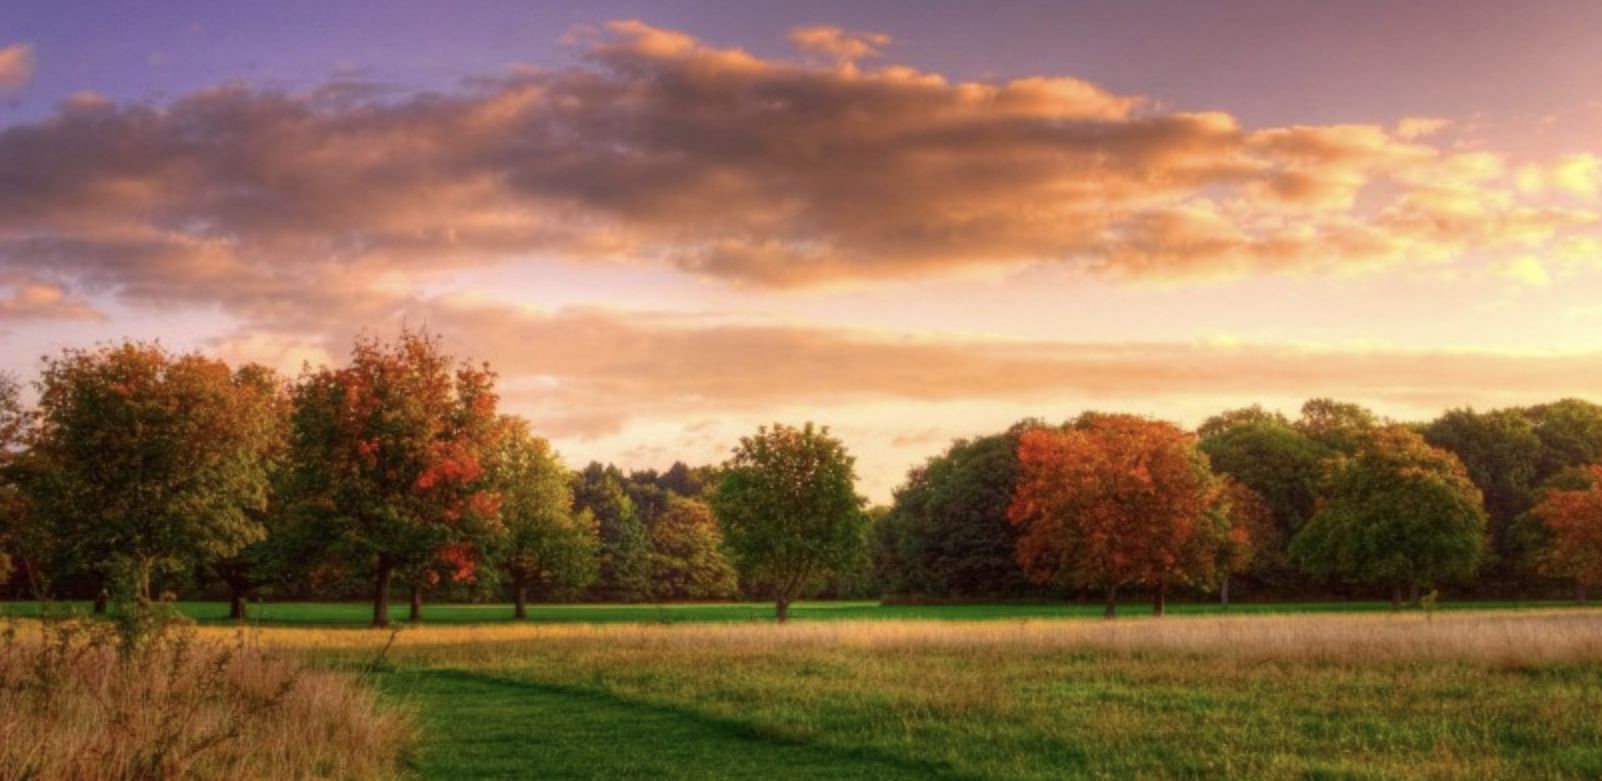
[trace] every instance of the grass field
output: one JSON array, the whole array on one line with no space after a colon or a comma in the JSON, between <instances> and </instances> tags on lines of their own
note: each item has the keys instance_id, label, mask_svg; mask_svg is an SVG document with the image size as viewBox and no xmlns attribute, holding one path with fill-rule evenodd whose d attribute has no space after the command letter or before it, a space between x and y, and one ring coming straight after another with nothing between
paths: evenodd
<instances>
[{"instance_id":1,"label":"grass field","mask_svg":"<svg viewBox=\"0 0 1602 781\"><path fill-rule=\"evenodd\" d=\"M1602 777L1602 612L1550 604L1390 615L1384 605L1236 606L1228 617L1188 604L1166 619L1060 620L1098 614L1094 606L879 607L870 603L814 603L797 609L795 624L773 626L766 606L550 606L525 625L502 620L504 607L436 606L427 625L388 631L359 628L366 616L359 605L268 605L260 613L276 624L246 630L218 625L222 605L184 605L217 638L247 632L253 644L290 651L322 666L356 672L379 687L387 703L413 713L423 740L411 763L424 779L922 779L1229 778L1262 779L1590 779Z\"/></svg>"}]
</instances>

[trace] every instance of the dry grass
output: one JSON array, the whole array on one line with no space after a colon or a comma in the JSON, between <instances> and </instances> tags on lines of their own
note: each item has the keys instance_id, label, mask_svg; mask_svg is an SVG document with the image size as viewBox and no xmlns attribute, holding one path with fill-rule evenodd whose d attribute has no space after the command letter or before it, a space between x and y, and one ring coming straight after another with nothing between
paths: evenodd
<instances>
[{"instance_id":1,"label":"dry grass","mask_svg":"<svg viewBox=\"0 0 1602 781\"><path fill-rule=\"evenodd\" d=\"M305 668L301 663L265 651L244 639L202 639L184 630L159 638L138 653L122 656L108 626L84 621L61 621L0 627L6 636L0 643L0 781L93 781L97 779L374 779L394 777L401 756L415 738L405 715L381 709L372 693L337 674Z\"/></svg>"},{"instance_id":2,"label":"dry grass","mask_svg":"<svg viewBox=\"0 0 1602 781\"><path fill-rule=\"evenodd\" d=\"M834 621L785 625L753 624L493 626L406 628L394 643L396 657L427 664L472 663L513 653L520 647L604 646L641 651L699 649L720 653L817 650L822 648L991 650L1024 652L1091 651L1130 655L1158 653L1209 656L1249 661L1271 660L1353 665L1379 663L1447 661L1506 666L1602 662L1602 612L1576 611L1464 611L1441 614L1362 615L1309 615L1141 619L1106 622L1078 621ZM369 653L387 641L388 632L340 629L263 629L258 636L264 644L317 652Z\"/></svg>"}]
</instances>

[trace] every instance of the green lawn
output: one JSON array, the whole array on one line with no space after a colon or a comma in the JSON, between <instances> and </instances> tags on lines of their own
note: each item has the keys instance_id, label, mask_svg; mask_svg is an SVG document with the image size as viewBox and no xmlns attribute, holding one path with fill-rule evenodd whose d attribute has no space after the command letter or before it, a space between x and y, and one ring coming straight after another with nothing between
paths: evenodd
<instances>
[{"instance_id":1,"label":"green lawn","mask_svg":"<svg viewBox=\"0 0 1602 781\"><path fill-rule=\"evenodd\" d=\"M953 625L953 631L990 633L991 640L965 645L898 637L889 643L820 641L767 625L684 639L685 626L642 627L623 633L555 634L527 640L472 639L473 628L433 629L422 646L397 649L379 683L391 700L416 710L426 736L415 766L425 779L1006 779L1020 781L1071 779L1593 779L1602 777L1602 665L1366 659L1346 662L1248 654L1128 653L1054 648L1009 640L1006 624ZM1602 616L1586 616L1583 631L1602 631ZM455 631L463 634L459 644L437 644ZM1318 621L1317 616L1252 621Z\"/></svg>"},{"instance_id":2,"label":"green lawn","mask_svg":"<svg viewBox=\"0 0 1602 781\"><path fill-rule=\"evenodd\" d=\"M1100 619L1102 605L1057 603L945 605L884 605L874 601L799 602L792 607L792 618L799 621L826 620L903 620ZM724 604L591 604L529 605L529 622L565 624L724 622L771 622L774 610L771 603L728 603ZM266 626L363 627L370 623L371 607L368 603L263 603L250 605L251 622ZM1168 610L1175 615L1330 613L1388 612L1385 602L1238 603L1226 608L1214 603L1169 603ZM512 622L512 607L507 604L438 604L425 606L424 619L429 624L487 624ZM203 624L231 624L226 602L179 602L178 610ZM1574 606L1572 602L1480 602L1443 602L1438 609L1531 609ZM37 616L40 605L32 602L0 602L0 615ZM1119 615L1131 617L1150 615L1150 606L1143 601L1120 605ZM87 602L55 603L54 609L88 613ZM392 618L401 622L407 613L404 603L391 607Z\"/></svg>"}]
</instances>

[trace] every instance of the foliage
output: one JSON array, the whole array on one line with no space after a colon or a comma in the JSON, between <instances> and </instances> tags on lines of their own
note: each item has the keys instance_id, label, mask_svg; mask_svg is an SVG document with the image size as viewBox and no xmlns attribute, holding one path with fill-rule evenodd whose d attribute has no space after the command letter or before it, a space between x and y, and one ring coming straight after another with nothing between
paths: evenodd
<instances>
[{"instance_id":1,"label":"foliage","mask_svg":"<svg viewBox=\"0 0 1602 781\"><path fill-rule=\"evenodd\" d=\"M598 526L600 545L598 576L590 590L595 597L607 601L633 602L645 600L650 594L650 534L629 495L627 478L614 466L592 462L573 477L575 508L593 516Z\"/></svg>"},{"instance_id":2,"label":"foliage","mask_svg":"<svg viewBox=\"0 0 1602 781\"><path fill-rule=\"evenodd\" d=\"M1593 465L1583 470L1584 478L1588 485L1574 488L1554 488L1547 490L1531 514L1540 521L1547 545L1538 559L1538 567L1543 574L1572 579L1582 590L1602 586L1602 466Z\"/></svg>"},{"instance_id":3,"label":"foliage","mask_svg":"<svg viewBox=\"0 0 1602 781\"><path fill-rule=\"evenodd\" d=\"M885 589L893 593L951 597L1011 596L1028 590L1029 583L1015 557L1017 530L1006 518L1018 474L1017 441L1027 422L1000 434L954 442L947 451L909 472L906 483L896 491L894 505L874 530L875 569Z\"/></svg>"},{"instance_id":4,"label":"foliage","mask_svg":"<svg viewBox=\"0 0 1602 781\"><path fill-rule=\"evenodd\" d=\"M265 536L258 517L267 504L271 452L279 434L270 384L261 380L264 371L249 368L233 373L224 363L195 354L174 355L156 345L130 342L88 351L70 350L46 361L40 384L37 426L30 453L38 472L28 483L33 513L57 540L69 541L80 563L99 562L123 593L147 601L153 574L179 572L234 553Z\"/></svg>"},{"instance_id":5,"label":"foliage","mask_svg":"<svg viewBox=\"0 0 1602 781\"><path fill-rule=\"evenodd\" d=\"M1007 517L1021 529L1016 552L1021 565L1037 582L1106 589L1108 618L1114 614L1117 588L1132 584L1150 585L1159 600L1168 585L1212 586L1220 576L1220 549L1230 538L1229 516L1220 496L1221 486L1192 437L1171 424L1127 415L1087 414L1065 429L1038 428L1023 433L1019 440L1020 479Z\"/></svg>"},{"instance_id":6,"label":"foliage","mask_svg":"<svg viewBox=\"0 0 1602 781\"><path fill-rule=\"evenodd\" d=\"M666 507L651 523L652 550L650 555L652 598L658 601L693 600L704 601L730 599L738 595L738 577L723 552L725 539L707 503L670 493Z\"/></svg>"},{"instance_id":7,"label":"foliage","mask_svg":"<svg viewBox=\"0 0 1602 781\"><path fill-rule=\"evenodd\" d=\"M525 618L528 590L533 587L546 596L571 593L588 585L596 576L596 556L599 544L593 517L586 512L574 512L569 472L546 441L532 434L523 420L504 417L489 475L493 489L501 497L500 512L503 534L495 540L494 553L514 594L516 617Z\"/></svg>"},{"instance_id":8,"label":"foliage","mask_svg":"<svg viewBox=\"0 0 1602 781\"><path fill-rule=\"evenodd\" d=\"M492 372L466 363L451 371L451 359L440 351L438 341L420 332L405 331L390 345L368 338L357 340L347 367L307 370L296 387L292 448L297 509L327 531L332 551L350 565L371 567L374 586L374 625L388 624L388 584L395 571L414 573L442 566L454 579L471 579L478 561L477 545L498 531L498 497L486 484L483 465L498 430Z\"/></svg>"},{"instance_id":9,"label":"foliage","mask_svg":"<svg viewBox=\"0 0 1602 781\"><path fill-rule=\"evenodd\" d=\"M1230 476L1259 494L1268 505L1282 534L1293 534L1312 514L1316 505L1325 463L1332 455L1332 451L1297 429L1278 420L1261 419L1244 422L1219 430L1199 442L1200 449L1208 456L1211 467L1216 471Z\"/></svg>"},{"instance_id":10,"label":"foliage","mask_svg":"<svg viewBox=\"0 0 1602 781\"><path fill-rule=\"evenodd\" d=\"M1355 403L1342 402L1327 398L1315 398L1304 403L1301 409L1301 415L1294 425L1299 431L1328 448L1348 454L1355 452L1367 435L1382 424L1380 419L1369 410Z\"/></svg>"},{"instance_id":11,"label":"foliage","mask_svg":"<svg viewBox=\"0 0 1602 781\"><path fill-rule=\"evenodd\" d=\"M1420 435L1403 427L1389 425L1362 438L1353 457L1338 462L1331 479L1326 503L1291 543L1292 557L1311 574L1357 583L1391 587L1394 601L1403 586L1429 586L1469 577L1483 561L1486 548L1486 518L1479 493L1459 460L1451 453L1430 446Z\"/></svg>"},{"instance_id":12,"label":"foliage","mask_svg":"<svg viewBox=\"0 0 1602 781\"><path fill-rule=\"evenodd\" d=\"M775 598L778 621L787 621L789 605L807 586L851 563L864 544L867 527L864 499L855 492L854 460L839 440L809 423L799 428L778 424L742 438L731 459L725 464L711 503L745 582Z\"/></svg>"}]
</instances>

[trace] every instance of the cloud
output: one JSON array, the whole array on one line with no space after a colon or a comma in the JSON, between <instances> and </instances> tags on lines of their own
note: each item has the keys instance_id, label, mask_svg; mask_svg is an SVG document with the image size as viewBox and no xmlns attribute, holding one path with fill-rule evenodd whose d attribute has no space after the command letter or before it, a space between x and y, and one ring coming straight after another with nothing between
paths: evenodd
<instances>
[{"instance_id":1,"label":"cloud","mask_svg":"<svg viewBox=\"0 0 1602 781\"><path fill-rule=\"evenodd\" d=\"M32 45L23 43L0 47L0 92L18 90L31 81L35 72L35 61Z\"/></svg>"},{"instance_id":2,"label":"cloud","mask_svg":"<svg viewBox=\"0 0 1602 781\"><path fill-rule=\"evenodd\" d=\"M864 58L881 56L881 49L891 43L890 36L880 33L849 32L833 26L808 26L793 29L789 34L789 40L803 51L830 56L842 62L852 62Z\"/></svg>"},{"instance_id":3,"label":"cloud","mask_svg":"<svg viewBox=\"0 0 1602 781\"><path fill-rule=\"evenodd\" d=\"M1428 415L1453 405L1498 406L1589 393L1602 386L1602 354L1529 355L1488 352L1190 341L1111 343L1026 340L978 340L934 333L915 334L731 321L712 316L575 308L545 311L501 303L473 294L415 300L372 329L380 333L402 321L437 332L458 356L491 361L502 377L501 389L508 407L529 416L545 434L567 441L613 436L644 421L714 421L796 409L827 422L831 410L861 409L865 405L935 405L980 402L1005 405L1013 415L1066 415L1085 408L1137 409L1172 415L1178 410L1223 408L1253 401L1331 395ZM300 357L322 349L341 354L348 336L314 342L296 348L273 342L274 349ZM926 420L912 430L895 432L904 447L923 440L930 423Z\"/></svg>"},{"instance_id":4,"label":"cloud","mask_svg":"<svg viewBox=\"0 0 1602 781\"><path fill-rule=\"evenodd\" d=\"M1523 256L1505 263L1501 269L1503 275L1523 285L1531 287L1547 287L1551 285L1551 276L1544 264L1538 258L1531 256Z\"/></svg>"},{"instance_id":5,"label":"cloud","mask_svg":"<svg viewBox=\"0 0 1602 781\"><path fill-rule=\"evenodd\" d=\"M0 274L0 321L41 320L102 320L104 316L81 298L71 295L63 286L41 279L13 274Z\"/></svg>"},{"instance_id":6,"label":"cloud","mask_svg":"<svg viewBox=\"0 0 1602 781\"><path fill-rule=\"evenodd\" d=\"M1547 243L1596 232L1589 204L1550 202L1550 194L1582 192L1590 169L1569 161L1541 171L1542 187L1521 189L1494 154L1466 155L1430 146L1416 121L1406 131L1366 125L1247 128L1223 112L1178 112L1065 75L966 83L894 63L871 67L763 58L633 20L575 33L581 55L573 67L477 78L450 92L412 93L346 82L297 93L228 83L155 106L75 98L47 119L0 129L0 271L67 276L84 289L139 304L212 306L277 329L330 317L379 316L405 294L465 269L538 255L577 262L648 264L757 288L850 284L954 274L995 274L1041 263L1115 279L1179 280L1270 273L1337 273L1450 261L1472 252L1538 253ZM866 57L879 38L812 27L796 34L811 50Z\"/></svg>"}]
</instances>

